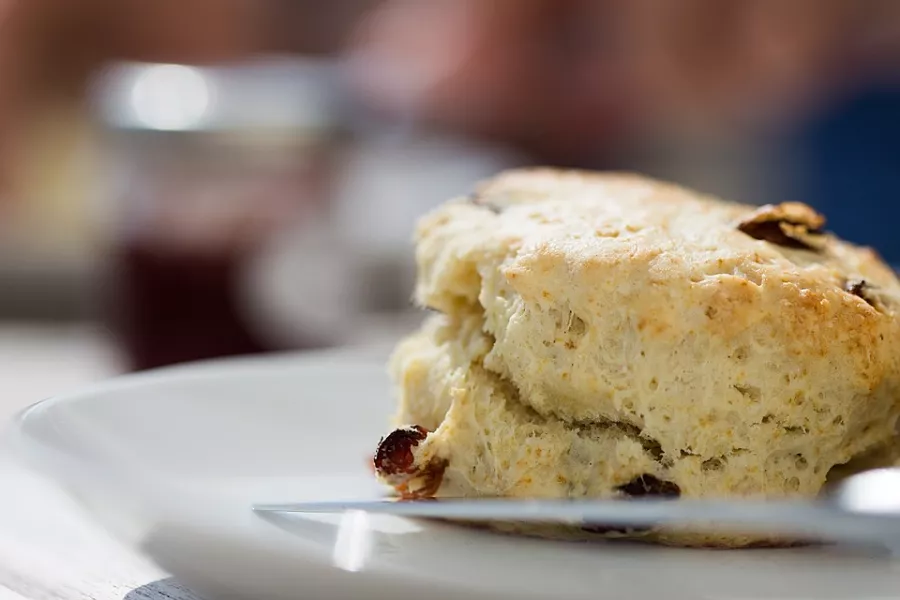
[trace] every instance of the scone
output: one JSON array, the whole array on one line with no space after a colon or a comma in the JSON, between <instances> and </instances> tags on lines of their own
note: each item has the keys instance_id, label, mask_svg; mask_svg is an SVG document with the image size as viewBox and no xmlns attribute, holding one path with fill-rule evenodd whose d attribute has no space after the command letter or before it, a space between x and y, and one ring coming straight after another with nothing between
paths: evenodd
<instances>
[{"instance_id":1,"label":"scone","mask_svg":"<svg viewBox=\"0 0 900 600\"><path fill-rule=\"evenodd\" d=\"M440 312L397 348L390 367L399 393L398 429L383 439L374 458L380 477L405 496L629 497L645 495L698 498L816 496L832 468L891 443L900 409L900 282L871 250L855 247L823 232L824 218L802 203L787 203L759 208L730 203L639 176L521 169L499 175L470 197L449 202L423 218L417 231L418 303ZM653 531L638 534L674 543L740 546L767 541L756 537Z\"/></svg>"}]
</instances>

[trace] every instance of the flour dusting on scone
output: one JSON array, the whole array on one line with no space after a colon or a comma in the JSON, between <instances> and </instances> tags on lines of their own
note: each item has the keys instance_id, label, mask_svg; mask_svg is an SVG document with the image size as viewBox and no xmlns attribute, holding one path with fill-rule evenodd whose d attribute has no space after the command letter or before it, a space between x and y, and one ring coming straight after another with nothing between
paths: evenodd
<instances>
[{"instance_id":1,"label":"flour dusting on scone","mask_svg":"<svg viewBox=\"0 0 900 600\"><path fill-rule=\"evenodd\" d=\"M399 395L397 426L418 426L401 456L411 461L399 476L380 469L381 478L407 496L626 497L812 497L820 492L831 469L892 442L900 407L900 282L871 250L853 246L825 232L825 218L801 203L789 202L758 208L723 201L636 175L567 172L544 169L509 171L484 184L473 196L449 202L421 220L417 233L417 303L441 311L397 347L390 366ZM629 533L671 543L746 546L768 541L755 536L642 531Z\"/></svg>"}]
</instances>

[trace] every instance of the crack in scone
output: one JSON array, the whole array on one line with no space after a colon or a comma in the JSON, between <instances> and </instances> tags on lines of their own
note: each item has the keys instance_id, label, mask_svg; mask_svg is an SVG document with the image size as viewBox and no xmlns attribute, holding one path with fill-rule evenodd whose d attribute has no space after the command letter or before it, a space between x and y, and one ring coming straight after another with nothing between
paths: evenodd
<instances>
[{"instance_id":1,"label":"crack in scone","mask_svg":"<svg viewBox=\"0 0 900 600\"><path fill-rule=\"evenodd\" d=\"M633 424L606 420L570 423L550 415L542 415L521 400L514 385L497 374L484 369L479 357L467 358L457 345L470 345L465 336L447 335L446 328L454 328L447 318L436 317L419 338L430 339L448 355L457 359L442 370L432 370L411 356L406 363L401 350L394 360L395 377L400 381L419 381L421 376L442 378L455 371L458 376L453 383L416 388L415 393L428 389L453 396L450 401L438 400L432 403L448 407L433 433L415 444L416 476L438 460L447 462L440 495L502 495L548 495L539 489L551 482L557 496L576 496L590 495L612 497L634 495L639 488L651 493L652 485L645 489L640 482L659 482L659 495L668 496L678 485L669 480L668 469L674 461L665 461L660 443L646 436ZM402 423L418 423L423 417L401 388L402 409L396 420ZM487 489L474 482L487 473L499 489ZM398 479L391 473L382 473L382 479L395 486ZM628 467L606 457L632 457ZM515 432L492 431L492 425L502 428L512 426ZM421 352L421 340L407 343ZM510 448L509 441L525 447ZM612 468L620 472L603 474ZM411 475L404 471L404 482Z\"/></svg>"},{"instance_id":2,"label":"crack in scone","mask_svg":"<svg viewBox=\"0 0 900 600\"><path fill-rule=\"evenodd\" d=\"M661 464L665 465L665 456L660 442L644 434L640 428L633 424L620 421L602 419L594 422L575 422L572 424L575 429L586 435L590 435L596 431L602 431L615 430L632 439L639 443L642 447L653 459Z\"/></svg>"},{"instance_id":3,"label":"crack in scone","mask_svg":"<svg viewBox=\"0 0 900 600\"><path fill-rule=\"evenodd\" d=\"M449 495L550 495L544 487L550 484L557 496L603 495L611 498L620 494L615 486L626 486L639 477L650 476L665 480L665 468L660 464L661 452L658 444L641 436L635 427L621 422L571 423L539 413L521 401L515 386L495 373L485 370L477 360L465 364L460 352L452 347L457 341L446 341L443 345L445 355L461 357L450 369L442 372L444 377L451 376L452 381L416 389L432 389L451 396L451 400L436 399L434 403L448 406L447 411L434 431L413 449L416 464L423 468L436 459L448 461L440 494ZM440 373L430 370L410 374L410 370L427 369L421 362L397 356L394 361L400 380L417 380L421 376L440 377ZM397 417L398 423L418 423L424 417L418 409L420 398L409 398L401 388L402 409ZM615 465L605 457L614 455L631 456L632 465L607 479L599 474ZM425 337L441 339L440 326L434 327ZM483 476L497 488L490 491L478 482Z\"/></svg>"}]
</instances>

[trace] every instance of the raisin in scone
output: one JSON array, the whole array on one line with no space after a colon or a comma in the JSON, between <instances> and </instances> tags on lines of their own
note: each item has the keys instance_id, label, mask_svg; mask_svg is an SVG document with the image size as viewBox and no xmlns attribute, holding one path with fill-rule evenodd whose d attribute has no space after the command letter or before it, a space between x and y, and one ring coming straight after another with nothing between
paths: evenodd
<instances>
[{"instance_id":1,"label":"raisin in scone","mask_svg":"<svg viewBox=\"0 0 900 600\"><path fill-rule=\"evenodd\" d=\"M521 169L499 175L470 197L449 202L422 219L417 232L418 303L441 312L397 348L391 365L401 401L396 424L405 426L383 439L375 459L381 477L405 495L620 497L654 494L691 498L816 496L833 467L891 442L900 408L900 282L872 251L848 244L824 232L824 218L802 203L787 203L759 208L730 203L639 176ZM662 541L739 546L761 541L751 536L701 536L650 531Z\"/></svg>"}]
</instances>

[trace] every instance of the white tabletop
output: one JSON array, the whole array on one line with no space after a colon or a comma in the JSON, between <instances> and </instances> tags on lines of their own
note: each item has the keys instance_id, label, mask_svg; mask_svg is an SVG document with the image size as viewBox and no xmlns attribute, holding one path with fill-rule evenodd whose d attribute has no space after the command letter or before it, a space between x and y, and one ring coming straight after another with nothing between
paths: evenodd
<instances>
[{"instance_id":1,"label":"white tabletop","mask_svg":"<svg viewBox=\"0 0 900 600\"><path fill-rule=\"evenodd\" d=\"M104 531L87 520L75 503L50 483L22 468L4 452L0 454L0 600L164 600L188 600L195 597L146 560L135 555L114 540ZM109 343L96 331L87 328L0 326L0 419L5 424L17 411L38 400L114 374L117 369Z\"/></svg>"}]
</instances>

